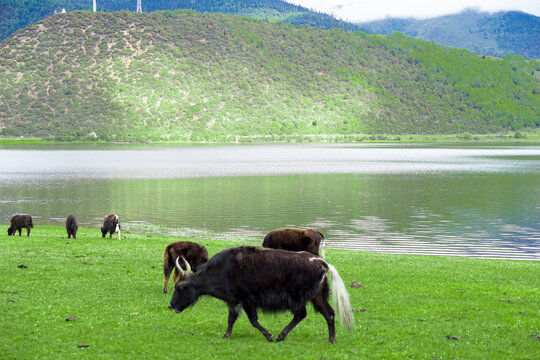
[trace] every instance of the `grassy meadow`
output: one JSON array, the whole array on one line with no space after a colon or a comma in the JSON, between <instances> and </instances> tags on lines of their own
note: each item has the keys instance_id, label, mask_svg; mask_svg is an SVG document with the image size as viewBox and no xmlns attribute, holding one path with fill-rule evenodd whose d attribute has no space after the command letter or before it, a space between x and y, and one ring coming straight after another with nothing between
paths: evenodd
<instances>
[{"instance_id":1,"label":"grassy meadow","mask_svg":"<svg viewBox=\"0 0 540 360\"><path fill-rule=\"evenodd\" d=\"M140 143L167 144L208 144L259 143L371 143L462 143L476 143L499 142L503 143L512 142L528 143L540 141L540 129L533 129L526 131L507 132L494 134L471 134L466 132L458 134L435 134L431 135L423 134L316 134L301 135L297 134L265 135L247 135L241 136L231 135L218 142L210 140L208 141L143 141ZM0 145L34 145L70 143L89 144L108 143L104 141L72 141L68 142L51 140L50 138L18 137L0 136ZM127 143L125 142L115 142L118 143Z\"/></svg>"},{"instance_id":2,"label":"grassy meadow","mask_svg":"<svg viewBox=\"0 0 540 360\"><path fill-rule=\"evenodd\" d=\"M177 315L167 308L173 291L172 276L168 294L163 293L163 250L168 243L184 239L174 237L123 232L121 241L114 237L102 239L99 229L80 229L76 240L68 239L62 227L36 226L29 237L7 236L7 226L0 226L0 357L4 359L141 358L189 358L282 359L286 358L333 359L540 359L540 263L536 262L393 255L332 250L327 250L326 260L336 266L347 286L355 311L356 329L350 333L340 324L336 325L336 344L329 344L325 320L309 306L308 315L282 343L270 343L241 315L233 330L231 339L221 339L226 329L227 306L217 299L204 297L193 307ZM290 313L266 314L259 312L260 323L276 336L291 319ZM210 256L227 247L242 245L242 243L191 239L206 246ZM358 287L350 286L354 281L363 285Z\"/></svg>"}]
</instances>

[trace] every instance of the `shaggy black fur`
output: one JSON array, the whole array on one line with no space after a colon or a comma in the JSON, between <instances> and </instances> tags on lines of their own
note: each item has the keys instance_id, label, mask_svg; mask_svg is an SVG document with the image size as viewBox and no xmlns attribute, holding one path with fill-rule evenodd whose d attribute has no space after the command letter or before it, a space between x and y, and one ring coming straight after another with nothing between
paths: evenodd
<instances>
[{"instance_id":1,"label":"shaggy black fur","mask_svg":"<svg viewBox=\"0 0 540 360\"><path fill-rule=\"evenodd\" d=\"M76 239L76 235L78 228L78 224L76 219L74 215L69 215L66 220L66 229L69 239L72 235L74 239Z\"/></svg>"},{"instance_id":2,"label":"shaggy black fur","mask_svg":"<svg viewBox=\"0 0 540 360\"><path fill-rule=\"evenodd\" d=\"M306 302L311 301L317 311L325 317L328 325L330 342L335 342L334 312L328 301L328 284L325 280L329 266L323 259L308 252L296 252L256 247L238 247L224 250L214 256L200 267L198 271L184 281L178 281L169 308L179 312L196 303L200 296L207 295L217 298L227 303L229 308L228 327L224 337L231 337L232 328L241 308L245 311L252 325L260 331L269 341L273 341L273 336L257 321L257 308L266 311L280 311L288 309L294 314L293 320L282 330L276 341L282 341L287 335L306 315Z\"/></svg>"}]
</instances>

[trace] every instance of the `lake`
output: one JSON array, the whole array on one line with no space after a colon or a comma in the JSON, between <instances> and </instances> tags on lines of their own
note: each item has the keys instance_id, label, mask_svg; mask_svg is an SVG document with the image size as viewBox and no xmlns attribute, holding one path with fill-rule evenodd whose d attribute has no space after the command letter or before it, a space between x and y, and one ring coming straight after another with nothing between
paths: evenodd
<instances>
[{"instance_id":1,"label":"lake","mask_svg":"<svg viewBox=\"0 0 540 360\"><path fill-rule=\"evenodd\" d=\"M104 215L114 213L119 215L124 228L133 231L148 231L203 238L235 238L260 241L268 231L283 227L315 227L326 235L328 247L376 252L540 260L540 144L495 143L475 145L461 143L455 144L309 144L181 146L171 145L82 145L0 146L0 221L6 226L15 213L30 213L36 225L63 225L68 214L75 214L81 226L95 227L97 235Z\"/></svg>"}]
</instances>

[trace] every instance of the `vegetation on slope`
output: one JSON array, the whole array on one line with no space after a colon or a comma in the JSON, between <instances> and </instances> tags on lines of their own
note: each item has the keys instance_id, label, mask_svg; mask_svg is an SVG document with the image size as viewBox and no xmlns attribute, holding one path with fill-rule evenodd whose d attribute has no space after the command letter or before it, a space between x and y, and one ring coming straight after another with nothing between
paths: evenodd
<instances>
[{"instance_id":1,"label":"vegetation on slope","mask_svg":"<svg viewBox=\"0 0 540 360\"><path fill-rule=\"evenodd\" d=\"M442 45L468 49L482 55L502 57L506 54L518 54L527 58L540 59L540 43L538 39L540 32L540 18L536 16L517 11L498 12L493 14L468 10L461 13L426 19L408 19L392 18L360 24L371 32L390 35L393 31L398 31L410 36L426 40L433 40Z\"/></svg>"},{"instance_id":2,"label":"vegetation on slope","mask_svg":"<svg viewBox=\"0 0 540 360\"><path fill-rule=\"evenodd\" d=\"M273 21L280 21L296 25L309 25L319 27L323 29L338 28L353 31L361 30L360 26L349 22L338 20L332 16L279 0L223 0L219 1L211 0L153 0L149 1L143 0L142 5L143 12L149 12L161 10L191 9L203 13L209 12L231 14ZM3 0L0 5L0 42L16 31L64 9L68 12L78 10L92 10L92 0ZM123 10L136 11L136 0L97 0L97 11L119 11Z\"/></svg>"},{"instance_id":3,"label":"vegetation on slope","mask_svg":"<svg viewBox=\"0 0 540 360\"><path fill-rule=\"evenodd\" d=\"M447 48L395 33L391 37L287 25L218 14L202 14L192 11L137 13L128 12L108 13L77 12L54 15L17 33L0 44L0 129L2 135L51 137L61 140L127 140L131 141L164 140L222 141L238 135L401 133L483 133L536 128L540 125L538 77L540 62L526 60L519 56L507 56L504 60L480 57L463 50Z\"/></svg>"}]
</instances>

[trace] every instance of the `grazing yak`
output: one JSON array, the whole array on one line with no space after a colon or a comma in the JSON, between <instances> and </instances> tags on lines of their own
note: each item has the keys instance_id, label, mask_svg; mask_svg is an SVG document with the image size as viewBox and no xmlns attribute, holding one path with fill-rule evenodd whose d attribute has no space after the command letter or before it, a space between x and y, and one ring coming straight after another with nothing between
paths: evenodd
<instances>
[{"instance_id":1,"label":"grazing yak","mask_svg":"<svg viewBox=\"0 0 540 360\"><path fill-rule=\"evenodd\" d=\"M34 227L33 226L32 217L29 215L16 215L11 218L11 224L7 231L8 232L8 236L15 235L16 230L17 231L19 232L19 236L21 236L22 227L27 229L27 236L31 235L30 234L30 229Z\"/></svg>"},{"instance_id":2,"label":"grazing yak","mask_svg":"<svg viewBox=\"0 0 540 360\"><path fill-rule=\"evenodd\" d=\"M66 220L66 229L68 236L68 240L72 235L74 239L76 239L76 235L78 228L78 224L76 219L74 215L69 215Z\"/></svg>"},{"instance_id":3,"label":"grazing yak","mask_svg":"<svg viewBox=\"0 0 540 360\"><path fill-rule=\"evenodd\" d=\"M177 259L181 256L190 264L194 271L197 271L200 266L208 260L208 253L204 246L190 241L179 241L167 245L164 252L164 287L163 292L167 294L168 281L171 273L174 269L173 280L175 284L177 283L179 278L185 278L182 275L181 268L175 270L175 264ZM185 269L188 271L191 269Z\"/></svg>"},{"instance_id":4,"label":"grazing yak","mask_svg":"<svg viewBox=\"0 0 540 360\"><path fill-rule=\"evenodd\" d=\"M275 341L283 341L287 335L307 314L306 303L311 300L316 311L322 314L327 322L330 342L335 343L335 334L334 311L328 302L329 287L325 279L329 271L332 282L333 304L339 319L351 331L354 321L347 291L336 269L321 258L308 252L297 252L257 247L244 246L224 250L214 256L186 279L177 283L169 307L177 313L196 303L199 297L203 295L211 296L226 302L229 310L228 327L223 338L230 338L233 326L239 315L241 308L245 311L251 324L263 334L268 341L274 341L273 336L258 322L257 309L260 308L265 311L276 312L288 309L293 313L293 319L280 333ZM314 296L322 292L324 296Z\"/></svg>"},{"instance_id":5,"label":"grazing yak","mask_svg":"<svg viewBox=\"0 0 540 360\"><path fill-rule=\"evenodd\" d=\"M121 235L120 236L121 228L118 215L114 214L110 214L106 216L105 215L103 226L101 227L102 237L104 238L109 231L110 235L110 239L112 236L116 231L118 234L118 238L120 241Z\"/></svg>"},{"instance_id":6,"label":"grazing yak","mask_svg":"<svg viewBox=\"0 0 540 360\"><path fill-rule=\"evenodd\" d=\"M262 247L293 251L307 251L315 255L319 255L324 258L325 241L324 236L321 232L313 229L298 229L287 228L283 229L278 229L270 232L265 236Z\"/></svg>"}]
</instances>

